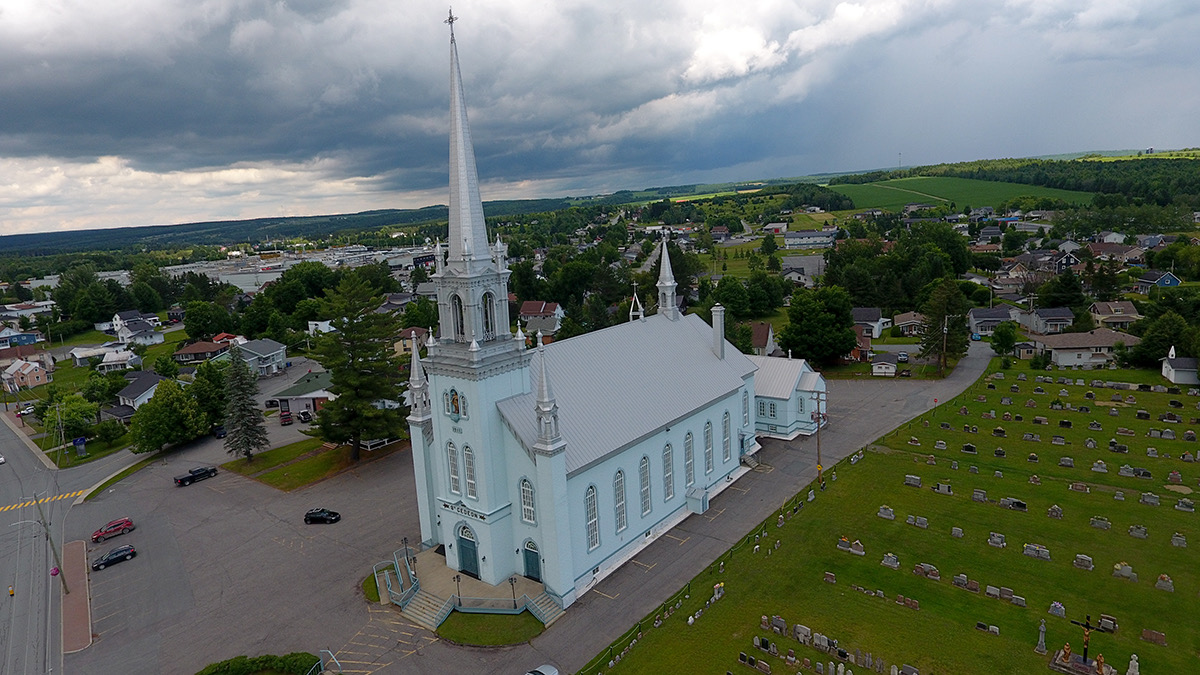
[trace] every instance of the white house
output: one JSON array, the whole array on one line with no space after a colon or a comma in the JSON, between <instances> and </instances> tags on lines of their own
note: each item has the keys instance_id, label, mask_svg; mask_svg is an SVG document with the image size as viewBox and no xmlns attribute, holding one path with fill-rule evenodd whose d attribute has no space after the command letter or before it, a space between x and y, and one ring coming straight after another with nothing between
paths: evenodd
<instances>
[{"instance_id":1,"label":"white house","mask_svg":"<svg viewBox=\"0 0 1200 675\"><path fill-rule=\"evenodd\" d=\"M1198 376L1198 359L1189 357L1176 357L1175 347L1173 345L1168 352L1168 356L1162 359L1162 376L1174 384L1186 384L1193 385L1200 384L1200 376Z\"/></svg>"},{"instance_id":2,"label":"white house","mask_svg":"<svg viewBox=\"0 0 1200 675\"><path fill-rule=\"evenodd\" d=\"M1086 368L1104 366L1113 359L1113 349L1116 343L1121 342L1127 347L1132 347L1141 342L1141 338L1104 328L1099 328L1085 333L1070 333L1039 335L1032 336L1035 347L1041 351L1050 355L1053 363L1059 366L1082 366Z\"/></svg>"},{"instance_id":3,"label":"white house","mask_svg":"<svg viewBox=\"0 0 1200 675\"><path fill-rule=\"evenodd\" d=\"M872 371L872 376L887 377L896 377L898 366L898 358L896 354L888 352L881 352L875 354L871 361Z\"/></svg>"},{"instance_id":4,"label":"white house","mask_svg":"<svg viewBox=\"0 0 1200 675\"><path fill-rule=\"evenodd\" d=\"M889 317L883 317L880 308L876 307L856 307L852 309L852 316L854 323L862 326L866 329L869 336L873 339L877 339L882 337L884 331L890 329L893 320Z\"/></svg>"},{"instance_id":5,"label":"white house","mask_svg":"<svg viewBox=\"0 0 1200 675\"><path fill-rule=\"evenodd\" d=\"M826 401L827 391L825 379L804 360L757 355L749 355L749 359L758 369L755 379L754 411L755 421L755 430L759 435L790 440L800 435L811 435L818 429L818 406ZM821 417L821 427L828 423Z\"/></svg>"},{"instance_id":6,"label":"white house","mask_svg":"<svg viewBox=\"0 0 1200 675\"><path fill-rule=\"evenodd\" d=\"M250 340L240 345L242 357L260 377L275 375L284 371L286 366L286 346L268 338Z\"/></svg>"}]
</instances>

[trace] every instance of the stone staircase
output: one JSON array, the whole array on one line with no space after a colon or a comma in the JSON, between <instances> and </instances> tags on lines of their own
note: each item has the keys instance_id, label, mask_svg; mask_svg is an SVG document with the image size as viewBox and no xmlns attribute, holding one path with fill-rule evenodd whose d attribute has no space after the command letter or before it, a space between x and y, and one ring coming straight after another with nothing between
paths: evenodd
<instances>
[{"instance_id":1,"label":"stone staircase","mask_svg":"<svg viewBox=\"0 0 1200 675\"><path fill-rule=\"evenodd\" d=\"M438 617L446 601L423 590L419 589L414 597L402 611L403 615L411 621L435 632L440 622Z\"/></svg>"},{"instance_id":2,"label":"stone staircase","mask_svg":"<svg viewBox=\"0 0 1200 675\"><path fill-rule=\"evenodd\" d=\"M751 469L755 468L760 464L754 455L744 455L740 457L741 462Z\"/></svg>"},{"instance_id":3,"label":"stone staircase","mask_svg":"<svg viewBox=\"0 0 1200 675\"><path fill-rule=\"evenodd\" d=\"M546 619L545 626L548 627L564 614L565 610L560 607L549 595L544 592L532 599L534 604Z\"/></svg>"}]
</instances>

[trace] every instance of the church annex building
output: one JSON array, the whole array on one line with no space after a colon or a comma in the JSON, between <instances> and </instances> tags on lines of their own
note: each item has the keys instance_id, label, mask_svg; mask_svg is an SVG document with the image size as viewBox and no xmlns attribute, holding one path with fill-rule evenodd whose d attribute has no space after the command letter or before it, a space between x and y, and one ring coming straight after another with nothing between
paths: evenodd
<instances>
[{"instance_id":1,"label":"church annex building","mask_svg":"<svg viewBox=\"0 0 1200 675\"><path fill-rule=\"evenodd\" d=\"M759 451L758 435L790 438L815 431L817 405L824 406L825 382L804 360L745 356L724 339L724 308L714 306L712 327L699 316L679 314L675 300L676 285L664 244L657 288L659 313L647 317L637 310L627 323L545 345L527 347L525 335L509 326L506 245L488 242L455 42L451 32L450 204L448 254L439 253L434 275L440 321L437 337L429 337L425 359L415 349L412 356L410 425L422 544L427 547L445 546L446 565L496 586L515 574L543 582L546 593L564 607L689 515L706 511L710 499L750 469L743 460Z\"/></svg>"}]
</instances>

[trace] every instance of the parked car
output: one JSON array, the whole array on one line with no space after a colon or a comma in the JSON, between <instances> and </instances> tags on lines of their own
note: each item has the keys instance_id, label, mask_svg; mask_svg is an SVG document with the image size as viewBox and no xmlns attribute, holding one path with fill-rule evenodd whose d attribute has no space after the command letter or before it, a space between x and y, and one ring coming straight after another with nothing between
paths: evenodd
<instances>
[{"instance_id":1,"label":"parked car","mask_svg":"<svg viewBox=\"0 0 1200 675\"><path fill-rule=\"evenodd\" d=\"M188 473L174 478L174 483L178 486L186 486L194 482L216 476L218 472L217 467L199 467L191 469Z\"/></svg>"},{"instance_id":2,"label":"parked car","mask_svg":"<svg viewBox=\"0 0 1200 675\"><path fill-rule=\"evenodd\" d=\"M136 557L137 553L133 546L128 545L125 545L114 548L94 561L91 566L94 571L102 570L107 566Z\"/></svg>"},{"instance_id":3,"label":"parked car","mask_svg":"<svg viewBox=\"0 0 1200 675\"><path fill-rule=\"evenodd\" d=\"M265 408L279 408L279 403L278 399L272 399L274 398L265 400Z\"/></svg>"},{"instance_id":4,"label":"parked car","mask_svg":"<svg viewBox=\"0 0 1200 675\"><path fill-rule=\"evenodd\" d=\"M306 512L304 519L305 524L312 524L316 523L331 524L340 521L340 513L324 508L315 508Z\"/></svg>"},{"instance_id":5,"label":"parked car","mask_svg":"<svg viewBox=\"0 0 1200 675\"><path fill-rule=\"evenodd\" d=\"M548 665L543 665L527 672L526 675L560 675L560 671L556 667L546 664Z\"/></svg>"},{"instance_id":6,"label":"parked car","mask_svg":"<svg viewBox=\"0 0 1200 675\"><path fill-rule=\"evenodd\" d=\"M34 412L34 405L30 404L20 409L17 414L20 416L32 415Z\"/></svg>"},{"instance_id":7,"label":"parked car","mask_svg":"<svg viewBox=\"0 0 1200 675\"><path fill-rule=\"evenodd\" d=\"M311 412L307 410L303 410L297 413L297 417L300 422L306 424L312 422L313 416Z\"/></svg>"},{"instance_id":8,"label":"parked car","mask_svg":"<svg viewBox=\"0 0 1200 675\"><path fill-rule=\"evenodd\" d=\"M897 353L897 359L899 363L907 363L909 360L909 355L906 351L902 351Z\"/></svg>"},{"instance_id":9,"label":"parked car","mask_svg":"<svg viewBox=\"0 0 1200 675\"><path fill-rule=\"evenodd\" d=\"M1 454L0 456L0 464L4 464L5 463L5 459Z\"/></svg>"},{"instance_id":10,"label":"parked car","mask_svg":"<svg viewBox=\"0 0 1200 675\"><path fill-rule=\"evenodd\" d=\"M91 538L94 543L100 543L111 537L122 534L126 534L135 528L133 521L129 518L125 517L114 520L106 524L94 532Z\"/></svg>"},{"instance_id":11,"label":"parked car","mask_svg":"<svg viewBox=\"0 0 1200 675\"><path fill-rule=\"evenodd\" d=\"M971 336L971 340L974 341L980 341L983 339L982 338L981 334L977 333L972 333Z\"/></svg>"},{"instance_id":12,"label":"parked car","mask_svg":"<svg viewBox=\"0 0 1200 675\"><path fill-rule=\"evenodd\" d=\"M290 412L280 412L279 421L280 425L283 426L291 425L294 421L292 416Z\"/></svg>"},{"instance_id":13,"label":"parked car","mask_svg":"<svg viewBox=\"0 0 1200 675\"><path fill-rule=\"evenodd\" d=\"M226 429L223 425L213 426L212 433L215 438L221 439L226 437L227 433Z\"/></svg>"}]
</instances>

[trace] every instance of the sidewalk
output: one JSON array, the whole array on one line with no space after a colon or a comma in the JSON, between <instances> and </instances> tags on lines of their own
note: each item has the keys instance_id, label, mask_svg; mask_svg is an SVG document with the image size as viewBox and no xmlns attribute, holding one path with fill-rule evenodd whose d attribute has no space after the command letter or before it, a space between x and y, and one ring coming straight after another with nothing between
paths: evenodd
<instances>
[{"instance_id":1,"label":"sidewalk","mask_svg":"<svg viewBox=\"0 0 1200 675\"><path fill-rule=\"evenodd\" d=\"M79 652L92 644L90 604L90 591L88 575L88 565L85 540L75 540L64 545L62 562L63 568L60 572L63 576L71 593L62 595L62 648L64 654Z\"/></svg>"},{"instance_id":2,"label":"sidewalk","mask_svg":"<svg viewBox=\"0 0 1200 675\"><path fill-rule=\"evenodd\" d=\"M7 412L0 413L0 417L7 426L12 430L15 435L19 437L47 469L55 470L58 468L39 447L33 442L28 434L11 419L11 414Z\"/></svg>"}]
</instances>

